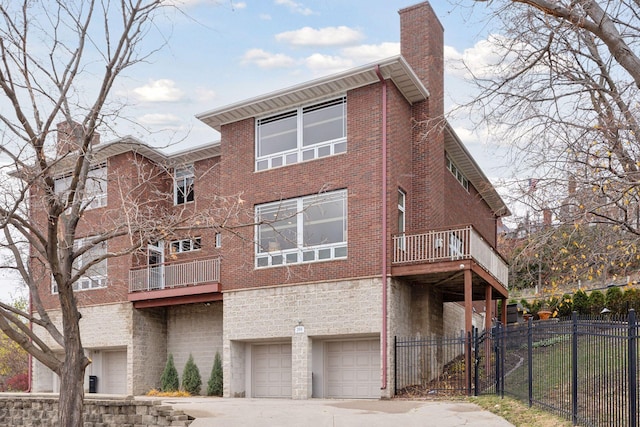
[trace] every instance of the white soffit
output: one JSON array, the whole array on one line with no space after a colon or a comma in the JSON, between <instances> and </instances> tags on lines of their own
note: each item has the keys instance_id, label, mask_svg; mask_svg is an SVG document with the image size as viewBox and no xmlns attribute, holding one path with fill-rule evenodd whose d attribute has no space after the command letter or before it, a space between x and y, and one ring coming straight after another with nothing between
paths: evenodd
<instances>
[{"instance_id":1,"label":"white soffit","mask_svg":"<svg viewBox=\"0 0 640 427\"><path fill-rule=\"evenodd\" d=\"M380 81L376 71L378 66L381 75L386 79L391 79L410 104L427 99L429 95L428 91L401 55L390 58L326 77L311 81L295 86L205 112L195 116L200 120L211 127L219 131L222 125L253 117L284 110L305 103L342 93Z\"/></svg>"}]
</instances>

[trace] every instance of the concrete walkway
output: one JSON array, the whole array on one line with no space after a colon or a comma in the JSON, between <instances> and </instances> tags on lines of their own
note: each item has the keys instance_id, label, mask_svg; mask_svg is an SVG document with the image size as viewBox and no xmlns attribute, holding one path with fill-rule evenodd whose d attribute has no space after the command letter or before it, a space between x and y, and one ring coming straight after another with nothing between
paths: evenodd
<instances>
[{"instance_id":1,"label":"concrete walkway","mask_svg":"<svg viewBox=\"0 0 640 427\"><path fill-rule=\"evenodd\" d=\"M414 427L432 426L445 427L514 427L510 423L472 403L463 402L396 400L323 400L319 399L299 400L227 398L211 398L197 397L195 398L163 399L163 402L196 418L190 427L208 427L212 426L237 427L269 426L286 427Z\"/></svg>"}]
</instances>

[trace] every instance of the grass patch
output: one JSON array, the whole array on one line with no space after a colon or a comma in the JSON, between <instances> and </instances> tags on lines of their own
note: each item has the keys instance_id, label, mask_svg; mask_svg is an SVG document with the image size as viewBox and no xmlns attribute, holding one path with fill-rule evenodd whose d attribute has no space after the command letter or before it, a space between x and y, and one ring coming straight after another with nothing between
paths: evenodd
<instances>
[{"instance_id":1,"label":"grass patch","mask_svg":"<svg viewBox=\"0 0 640 427\"><path fill-rule=\"evenodd\" d=\"M507 397L503 398L493 395L486 395L484 396L472 397L468 399L483 408L503 418L518 427L571 427L572 423L565 419L549 413L534 407L529 409L528 405L520 401Z\"/></svg>"}]
</instances>

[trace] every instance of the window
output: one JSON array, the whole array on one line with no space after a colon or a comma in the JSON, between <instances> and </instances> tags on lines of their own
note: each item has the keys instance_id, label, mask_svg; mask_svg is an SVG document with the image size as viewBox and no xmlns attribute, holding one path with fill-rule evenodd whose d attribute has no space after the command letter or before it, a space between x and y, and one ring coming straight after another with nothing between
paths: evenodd
<instances>
[{"instance_id":1,"label":"window","mask_svg":"<svg viewBox=\"0 0 640 427\"><path fill-rule=\"evenodd\" d=\"M183 204L194 201L194 171L193 164L185 167L175 169L174 186L174 204L177 205Z\"/></svg>"},{"instance_id":2,"label":"window","mask_svg":"<svg viewBox=\"0 0 640 427\"><path fill-rule=\"evenodd\" d=\"M448 156L446 157L447 167L449 170L463 187L465 190L469 191L468 180L450 159Z\"/></svg>"},{"instance_id":3,"label":"window","mask_svg":"<svg viewBox=\"0 0 640 427\"><path fill-rule=\"evenodd\" d=\"M86 210L107 206L107 169L106 164L101 164L92 168L88 173L85 185L85 193L83 199L83 206ZM72 178L71 174L55 179L54 186L55 194L65 197L68 193Z\"/></svg>"},{"instance_id":4,"label":"window","mask_svg":"<svg viewBox=\"0 0 640 427\"><path fill-rule=\"evenodd\" d=\"M398 248L402 250L405 248L405 239L404 234L406 230L406 193L400 189L398 189L398 232L401 236L398 240Z\"/></svg>"},{"instance_id":5,"label":"window","mask_svg":"<svg viewBox=\"0 0 640 427\"><path fill-rule=\"evenodd\" d=\"M263 170L328 156L341 153L346 151L346 96L337 99L313 105L298 108L294 110L257 120L256 127L256 171Z\"/></svg>"},{"instance_id":6,"label":"window","mask_svg":"<svg viewBox=\"0 0 640 427\"><path fill-rule=\"evenodd\" d=\"M105 259L87 269L83 274L73 285L74 291L95 289L98 288L103 288L107 286L107 260ZM73 270L72 274L76 274L81 269L93 261L107 253L107 242L102 242L95 244L91 244L91 238L78 239L74 243L74 252L87 245L92 245L88 250L76 258L73 263ZM52 293L58 293L57 285L52 277Z\"/></svg>"},{"instance_id":7,"label":"window","mask_svg":"<svg viewBox=\"0 0 640 427\"><path fill-rule=\"evenodd\" d=\"M199 250L201 247L201 237L191 239L185 239L173 241L170 244L170 250L172 254L189 252Z\"/></svg>"},{"instance_id":8,"label":"window","mask_svg":"<svg viewBox=\"0 0 640 427\"><path fill-rule=\"evenodd\" d=\"M332 192L282 201L256 206L257 233L256 258L256 267L264 267L347 258L347 194L346 190Z\"/></svg>"},{"instance_id":9,"label":"window","mask_svg":"<svg viewBox=\"0 0 640 427\"><path fill-rule=\"evenodd\" d=\"M216 248L220 248L222 245L222 236L220 232L216 232L218 233L215 233L215 246Z\"/></svg>"}]
</instances>

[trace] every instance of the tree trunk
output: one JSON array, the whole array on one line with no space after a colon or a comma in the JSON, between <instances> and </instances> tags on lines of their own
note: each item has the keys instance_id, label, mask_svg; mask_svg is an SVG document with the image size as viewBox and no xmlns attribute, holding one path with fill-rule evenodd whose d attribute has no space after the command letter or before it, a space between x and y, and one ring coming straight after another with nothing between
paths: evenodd
<instances>
[{"instance_id":1,"label":"tree trunk","mask_svg":"<svg viewBox=\"0 0 640 427\"><path fill-rule=\"evenodd\" d=\"M72 427L83 427L84 376L86 365L83 359L85 358L81 345L76 348L67 347L65 353L65 358L60 377L61 381L59 397L59 426Z\"/></svg>"},{"instance_id":2,"label":"tree trunk","mask_svg":"<svg viewBox=\"0 0 640 427\"><path fill-rule=\"evenodd\" d=\"M85 370L89 363L88 359L85 355L81 341L80 328L79 324L81 315L77 308L77 304L71 284L60 288L59 295L59 300L62 307L65 356L60 375L61 381L59 397L59 427L83 427L83 420L84 378Z\"/></svg>"}]
</instances>

